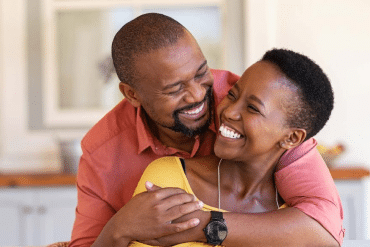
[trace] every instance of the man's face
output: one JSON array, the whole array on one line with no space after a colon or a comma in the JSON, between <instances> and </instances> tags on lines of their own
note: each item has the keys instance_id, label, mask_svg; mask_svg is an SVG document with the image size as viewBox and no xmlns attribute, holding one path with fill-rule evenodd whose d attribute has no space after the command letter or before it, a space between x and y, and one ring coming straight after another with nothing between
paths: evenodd
<instances>
[{"instance_id":1,"label":"man's face","mask_svg":"<svg viewBox=\"0 0 370 247\"><path fill-rule=\"evenodd\" d=\"M159 130L180 132L188 136L193 136L201 133L208 127L211 117L211 107L213 78L206 61L198 45L192 36L185 34L176 44L139 56L136 60L135 64L139 79L135 82L137 94L142 107L150 118L157 126Z\"/></svg>"}]
</instances>

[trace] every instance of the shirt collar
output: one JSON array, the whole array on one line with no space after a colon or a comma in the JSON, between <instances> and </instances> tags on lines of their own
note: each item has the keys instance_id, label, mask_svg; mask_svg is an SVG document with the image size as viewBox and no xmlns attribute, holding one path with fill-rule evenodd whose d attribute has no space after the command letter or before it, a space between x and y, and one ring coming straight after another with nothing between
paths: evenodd
<instances>
[{"instance_id":1,"label":"shirt collar","mask_svg":"<svg viewBox=\"0 0 370 247\"><path fill-rule=\"evenodd\" d=\"M146 119L144 115L144 112L141 107L137 107L136 120L136 126L138 141L138 154L139 154L149 147L152 146L154 147L153 137L147 124Z\"/></svg>"}]
</instances>

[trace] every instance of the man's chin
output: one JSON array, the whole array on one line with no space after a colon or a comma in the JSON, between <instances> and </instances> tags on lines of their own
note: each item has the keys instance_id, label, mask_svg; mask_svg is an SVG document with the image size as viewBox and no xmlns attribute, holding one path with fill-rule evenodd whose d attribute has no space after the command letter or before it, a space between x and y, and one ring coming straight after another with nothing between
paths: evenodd
<instances>
[{"instance_id":1,"label":"man's chin","mask_svg":"<svg viewBox=\"0 0 370 247\"><path fill-rule=\"evenodd\" d=\"M179 120L175 122L175 126L171 128L173 130L177 132L183 133L185 135L189 137L194 137L203 133L206 132L209 127L211 122L211 118L209 116L206 120L202 121L195 121L195 123L191 126L190 124L186 124L180 121Z\"/></svg>"}]
</instances>

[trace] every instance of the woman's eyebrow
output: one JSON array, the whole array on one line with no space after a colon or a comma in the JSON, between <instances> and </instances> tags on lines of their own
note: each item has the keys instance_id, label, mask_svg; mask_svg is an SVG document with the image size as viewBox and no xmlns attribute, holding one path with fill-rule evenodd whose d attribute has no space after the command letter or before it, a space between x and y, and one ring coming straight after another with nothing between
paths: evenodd
<instances>
[{"instance_id":1,"label":"woman's eyebrow","mask_svg":"<svg viewBox=\"0 0 370 247\"><path fill-rule=\"evenodd\" d=\"M247 98L249 98L255 101L261 105L261 106L265 107L264 103L257 97L255 95L251 95Z\"/></svg>"}]
</instances>

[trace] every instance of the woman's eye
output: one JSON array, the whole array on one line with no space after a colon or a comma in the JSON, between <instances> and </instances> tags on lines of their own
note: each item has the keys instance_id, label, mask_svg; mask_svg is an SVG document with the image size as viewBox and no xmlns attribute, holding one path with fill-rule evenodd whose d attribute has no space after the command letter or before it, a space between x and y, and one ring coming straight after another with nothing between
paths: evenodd
<instances>
[{"instance_id":1,"label":"woman's eye","mask_svg":"<svg viewBox=\"0 0 370 247\"><path fill-rule=\"evenodd\" d=\"M256 107L252 105L248 105L248 108L255 112L259 112L259 111Z\"/></svg>"},{"instance_id":2,"label":"woman's eye","mask_svg":"<svg viewBox=\"0 0 370 247\"><path fill-rule=\"evenodd\" d=\"M234 100L236 98L233 92L230 90L228 93L227 97L232 100Z\"/></svg>"}]
</instances>

